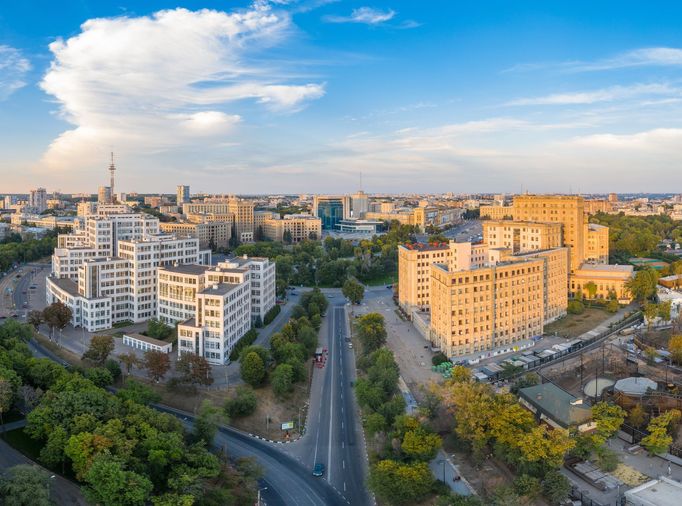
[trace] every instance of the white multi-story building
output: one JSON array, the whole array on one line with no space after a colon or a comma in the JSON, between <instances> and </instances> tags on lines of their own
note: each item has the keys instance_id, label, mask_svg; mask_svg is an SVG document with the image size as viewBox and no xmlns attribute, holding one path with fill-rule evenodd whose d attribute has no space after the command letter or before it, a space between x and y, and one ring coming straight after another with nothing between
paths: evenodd
<instances>
[{"instance_id":1,"label":"white multi-story building","mask_svg":"<svg viewBox=\"0 0 682 506\"><path fill-rule=\"evenodd\" d=\"M202 251L196 238L179 239L172 235L158 233L159 220L149 216L131 213L126 206L103 206L96 215L86 217L84 228L68 235L60 235L52 260L52 274L47 281L47 304L58 300L68 305L73 311L72 324L93 331L109 328L115 323L125 321L142 322L157 315L157 272L159 267L179 264L210 264L210 251Z\"/></svg>"},{"instance_id":2,"label":"white multi-story building","mask_svg":"<svg viewBox=\"0 0 682 506\"><path fill-rule=\"evenodd\" d=\"M47 193L45 188L38 188L30 191L28 205L33 211L37 213L41 213L47 209Z\"/></svg>"},{"instance_id":3,"label":"white multi-story building","mask_svg":"<svg viewBox=\"0 0 682 506\"><path fill-rule=\"evenodd\" d=\"M176 265L160 268L158 275L158 318L166 324L178 324L178 354L193 353L203 355L210 363L225 364L235 344L251 327L257 319L263 320L265 313L275 305L275 264L266 258L237 257L218 264L214 268L198 265Z\"/></svg>"}]
</instances>

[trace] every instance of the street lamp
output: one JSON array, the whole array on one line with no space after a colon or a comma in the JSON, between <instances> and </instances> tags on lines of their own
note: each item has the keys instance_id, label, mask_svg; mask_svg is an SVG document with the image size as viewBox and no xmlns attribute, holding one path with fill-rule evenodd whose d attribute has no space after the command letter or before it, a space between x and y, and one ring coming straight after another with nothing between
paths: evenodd
<instances>
[{"instance_id":1,"label":"street lamp","mask_svg":"<svg viewBox=\"0 0 682 506\"><path fill-rule=\"evenodd\" d=\"M57 477L54 474L50 476L47 482L47 487L48 501L50 497L51 484L51 480L53 480Z\"/></svg>"},{"instance_id":2,"label":"street lamp","mask_svg":"<svg viewBox=\"0 0 682 506\"><path fill-rule=\"evenodd\" d=\"M264 491L268 489L268 487L258 488L257 499L257 506L261 506L261 491Z\"/></svg>"}]
</instances>

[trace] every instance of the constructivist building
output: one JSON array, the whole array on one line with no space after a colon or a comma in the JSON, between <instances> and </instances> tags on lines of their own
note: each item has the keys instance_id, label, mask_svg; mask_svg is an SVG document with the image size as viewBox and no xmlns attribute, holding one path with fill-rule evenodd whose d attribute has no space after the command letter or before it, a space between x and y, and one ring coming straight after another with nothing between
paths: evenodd
<instances>
[{"instance_id":1,"label":"constructivist building","mask_svg":"<svg viewBox=\"0 0 682 506\"><path fill-rule=\"evenodd\" d=\"M195 353L203 356L212 363L225 364L235 344L252 326L256 321L262 321L267 313L275 304L275 264L266 258L235 257L212 267L197 265L176 265L159 269L158 282L158 318L166 324L178 324L178 354Z\"/></svg>"},{"instance_id":2,"label":"constructivist building","mask_svg":"<svg viewBox=\"0 0 682 506\"><path fill-rule=\"evenodd\" d=\"M71 234L58 236L58 245L52 257L52 273L47 279L46 291L47 303L60 301L69 306L73 314L72 325L82 327L91 332L111 328L113 324L126 321L141 322L156 316L157 304L157 272L159 267L178 264L210 264L210 251L201 250L197 238L178 238L174 235L159 233L159 220L150 216L132 213L126 206L113 206L86 217L82 228Z\"/></svg>"},{"instance_id":3,"label":"constructivist building","mask_svg":"<svg viewBox=\"0 0 682 506\"><path fill-rule=\"evenodd\" d=\"M232 227L231 222L223 221L208 221L200 223L180 222L161 222L159 226L161 231L165 233L171 233L182 238L198 238L200 248L224 248L228 247L231 235Z\"/></svg>"}]
</instances>

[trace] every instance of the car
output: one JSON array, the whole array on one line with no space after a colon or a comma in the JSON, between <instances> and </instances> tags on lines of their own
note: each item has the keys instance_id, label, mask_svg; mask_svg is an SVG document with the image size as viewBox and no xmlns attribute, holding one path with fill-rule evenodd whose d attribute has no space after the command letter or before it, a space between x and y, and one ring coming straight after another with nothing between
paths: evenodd
<instances>
[{"instance_id":1,"label":"car","mask_svg":"<svg viewBox=\"0 0 682 506\"><path fill-rule=\"evenodd\" d=\"M324 464L320 463L315 463L314 467L313 468L312 475L316 477L322 477L324 474L325 468Z\"/></svg>"},{"instance_id":2,"label":"car","mask_svg":"<svg viewBox=\"0 0 682 506\"><path fill-rule=\"evenodd\" d=\"M335 297L334 294L330 294L326 296L329 298L333 298Z\"/></svg>"},{"instance_id":3,"label":"car","mask_svg":"<svg viewBox=\"0 0 682 506\"><path fill-rule=\"evenodd\" d=\"M349 349L352 349L353 347L353 346L352 342L349 342L348 345Z\"/></svg>"}]
</instances>

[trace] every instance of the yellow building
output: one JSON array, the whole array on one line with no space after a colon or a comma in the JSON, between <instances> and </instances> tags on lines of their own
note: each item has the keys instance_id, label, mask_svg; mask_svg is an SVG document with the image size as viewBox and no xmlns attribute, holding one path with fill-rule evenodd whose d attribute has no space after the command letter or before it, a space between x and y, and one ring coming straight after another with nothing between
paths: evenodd
<instances>
[{"instance_id":1,"label":"yellow building","mask_svg":"<svg viewBox=\"0 0 682 506\"><path fill-rule=\"evenodd\" d=\"M595 200L591 200L587 199L589 200L585 200L585 212L590 215L595 214L599 212L608 213L612 211L612 204L610 201L601 199Z\"/></svg>"},{"instance_id":2,"label":"yellow building","mask_svg":"<svg viewBox=\"0 0 682 506\"><path fill-rule=\"evenodd\" d=\"M583 198L576 196L546 195L521 195L513 197L514 219L519 221L538 222L554 222L563 224L563 244L571 248L571 261L570 265L571 271L577 270L583 262L585 257L586 244L585 237L587 233L587 217Z\"/></svg>"},{"instance_id":3,"label":"yellow building","mask_svg":"<svg viewBox=\"0 0 682 506\"><path fill-rule=\"evenodd\" d=\"M510 248L514 254L522 252L551 249L563 246L562 231L562 223L542 223L505 220L487 220L482 222L484 240L490 248Z\"/></svg>"},{"instance_id":4,"label":"yellow building","mask_svg":"<svg viewBox=\"0 0 682 506\"><path fill-rule=\"evenodd\" d=\"M228 212L234 215L234 232L237 237L243 236L241 234L250 233L253 237L254 229L254 210L255 204L251 201L245 200L234 197L228 199Z\"/></svg>"},{"instance_id":5,"label":"yellow building","mask_svg":"<svg viewBox=\"0 0 682 506\"><path fill-rule=\"evenodd\" d=\"M585 260L592 263L604 264L608 264L609 258L609 229L605 226L597 224L587 224L587 238L585 256Z\"/></svg>"},{"instance_id":6,"label":"yellow building","mask_svg":"<svg viewBox=\"0 0 682 506\"><path fill-rule=\"evenodd\" d=\"M588 284L592 281L596 286L595 299L608 299L613 292L615 294L619 302L625 304L629 303L632 299L631 295L626 288L626 284L633 275L634 266L630 265L602 265L584 264L581 268L572 273L570 280L570 288L571 296L575 296L579 289L586 298L589 296L587 288Z\"/></svg>"},{"instance_id":7,"label":"yellow building","mask_svg":"<svg viewBox=\"0 0 682 506\"><path fill-rule=\"evenodd\" d=\"M409 314L414 309L425 310L429 308L430 278L430 265L436 262L446 264L451 271L459 271L473 269L486 264L488 260L488 250L487 245L480 243L459 243L451 241L447 243L427 244L418 243L398 246L399 275L398 290L399 305Z\"/></svg>"},{"instance_id":8,"label":"yellow building","mask_svg":"<svg viewBox=\"0 0 682 506\"><path fill-rule=\"evenodd\" d=\"M537 258L528 258L479 268L468 271L451 272L445 264L436 263L431 265L431 339L449 358L494 349L542 334L544 315L544 260Z\"/></svg>"},{"instance_id":9,"label":"yellow building","mask_svg":"<svg viewBox=\"0 0 682 506\"><path fill-rule=\"evenodd\" d=\"M483 219L497 220L514 219L514 210L512 206L488 205L490 206L480 206L480 218Z\"/></svg>"},{"instance_id":10,"label":"yellow building","mask_svg":"<svg viewBox=\"0 0 682 506\"><path fill-rule=\"evenodd\" d=\"M263 228L263 233L265 238L275 241L283 241L286 232L290 233L291 242L296 243L310 239L317 240L321 239L322 231L322 224L321 219L310 215L285 215L282 219L278 216L265 220Z\"/></svg>"}]
</instances>

